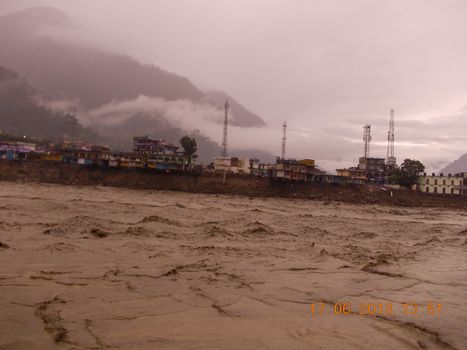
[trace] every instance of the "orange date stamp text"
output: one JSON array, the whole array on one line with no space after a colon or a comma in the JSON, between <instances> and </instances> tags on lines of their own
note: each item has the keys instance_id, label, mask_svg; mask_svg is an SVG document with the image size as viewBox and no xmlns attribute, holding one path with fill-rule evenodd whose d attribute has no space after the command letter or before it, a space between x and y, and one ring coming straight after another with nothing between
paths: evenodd
<instances>
[{"instance_id":1,"label":"orange date stamp text","mask_svg":"<svg viewBox=\"0 0 467 350\"><path fill-rule=\"evenodd\" d=\"M379 316L402 315L420 315L439 316L442 311L442 304L435 302L425 304L411 303L394 304L391 302L371 302L354 304L343 302L333 303L315 302L310 304L311 316L314 317L328 313L336 315L375 315Z\"/></svg>"}]
</instances>

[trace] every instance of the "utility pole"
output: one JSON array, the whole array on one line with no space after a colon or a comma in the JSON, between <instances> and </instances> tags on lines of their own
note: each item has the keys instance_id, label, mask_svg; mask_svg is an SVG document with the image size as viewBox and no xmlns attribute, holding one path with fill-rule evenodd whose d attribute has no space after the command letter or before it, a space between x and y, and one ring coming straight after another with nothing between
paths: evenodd
<instances>
[{"instance_id":1,"label":"utility pole","mask_svg":"<svg viewBox=\"0 0 467 350\"><path fill-rule=\"evenodd\" d=\"M371 126L370 124L366 124L363 128L363 132L364 148L364 158L369 158L370 152L371 132Z\"/></svg>"},{"instance_id":2,"label":"utility pole","mask_svg":"<svg viewBox=\"0 0 467 350\"><path fill-rule=\"evenodd\" d=\"M285 160L286 144L286 131L287 125L285 121L283 124L283 133L281 149L281 158L283 162Z\"/></svg>"}]
</instances>

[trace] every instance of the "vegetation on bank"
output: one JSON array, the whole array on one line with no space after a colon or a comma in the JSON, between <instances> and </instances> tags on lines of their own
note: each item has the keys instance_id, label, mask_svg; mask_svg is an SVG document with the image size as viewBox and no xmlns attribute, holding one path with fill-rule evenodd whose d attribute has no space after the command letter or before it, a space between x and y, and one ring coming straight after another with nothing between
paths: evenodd
<instances>
[{"instance_id":1,"label":"vegetation on bank","mask_svg":"<svg viewBox=\"0 0 467 350\"><path fill-rule=\"evenodd\" d=\"M197 150L197 143L195 138L186 135L181 138L179 142L184 150L184 154L190 159L190 165L197 157L198 159L198 155L196 154Z\"/></svg>"},{"instance_id":2,"label":"vegetation on bank","mask_svg":"<svg viewBox=\"0 0 467 350\"><path fill-rule=\"evenodd\" d=\"M391 169L389 175L389 179L390 183L394 184L398 184L402 186L409 187L417 183L417 180L420 175L424 173L425 167L419 160L405 159L401 166L396 166Z\"/></svg>"}]
</instances>

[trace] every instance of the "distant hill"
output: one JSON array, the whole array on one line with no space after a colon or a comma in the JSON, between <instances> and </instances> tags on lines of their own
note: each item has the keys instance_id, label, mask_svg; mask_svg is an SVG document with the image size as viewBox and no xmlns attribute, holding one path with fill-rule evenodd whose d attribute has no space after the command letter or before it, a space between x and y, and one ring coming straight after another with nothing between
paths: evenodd
<instances>
[{"instance_id":1,"label":"distant hill","mask_svg":"<svg viewBox=\"0 0 467 350\"><path fill-rule=\"evenodd\" d=\"M31 136L41 138L46 138L52 141L57 141L66 134L70 136L73 134L83 140L96 143L104 141L90 129L83 127L74 117L62 113L54 112L38 104L35 98L38 94L37 90L15 72L0 66L0 129L2 133Z\"/></svg>"},{"instance_id":2,"label":"distant hill","mask_svg":"<svg viewBox=\"0 0 467 350\"><path fill-rule=\"evenodd\" d=\"M115 151L128 151L132 149L132 137L138 135L149 135L159 138L164 138L177 145L181 137L188 133L176 127L169 123L165 118L139 113L121 123L110 125L97 124L90 127L85 127L73 116L59 112L55 112L41 105L36 100L45 98L28 81L15 72L0 66L0 135L9 134L44 139L57 142L65 135L74 136L78 139L97 144L105 144ZM199 161L206 164L212 162L214 157L219 156L221 148L218 144L198 131L194 131L189 134L196 139L198 146ZM256 156L264 160L272 160L272 156L265 152L252 150L238 152L232 151L234 155L247 157Z\"/></svg>"},{"instance_id":3,"label":"distant hill","mask_svg":"<svg viewBox=\"0 0 467 350\"><path fill-rule=\"evenodd\" d=\"M448 173L454 174L462 172L467 172L467 153L463 155L457 160L447 166L442 170L441 169L441 173L446 174L450 174Z\"/></svg>"},{"instance_id":4,"label":"distant hill","mask_svg":"<svg viewBox=\"0 0 467 350\"><path fill-rule=\"evenodd\" d=\"M222 110L225 98L228 98L232 108L233 124L242 127L258 127L266 125L264 121L225 93L217 91L205 94L185 77L172 73L153 65L145 65L128 56L106 52L98 49L72 43L62 38L58 39L43 34L49 31L65 31L73 25L72 21L63 13L51 7L37 7L0 17L0 64L16 71L27 79L36 87L52 99L65 99L79 101L81 109L93 109L111 102L134 99L141 95L169 100L187 99L195 102L208 101Z\"/></svg>"}]
</instances>

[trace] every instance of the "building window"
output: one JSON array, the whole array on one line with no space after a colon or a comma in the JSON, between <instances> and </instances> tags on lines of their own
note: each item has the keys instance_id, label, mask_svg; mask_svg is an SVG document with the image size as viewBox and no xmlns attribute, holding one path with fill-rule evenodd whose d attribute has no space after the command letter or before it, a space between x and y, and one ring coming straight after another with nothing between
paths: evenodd
<instances>
[{"instance_id":1,"label":"building window","mask_svg":"<svg viewBox=\"0 0 467 350\"><path fill-rule=\"evenodd\" d=\"M451 188L451 194L454 194L454 188Z\"/></svg>"},{"instance_id":2,"label":"building window","mask_svg":"<svg viewBox=\"0 0 467 350\"><path fill-rule=\"evenodd\" d=\"M437 193L437 187L434 187L434 193ZM436 183L436 180L435 181Z\"/></svg>"},{"instance_id":3,"label":"building window","mask_svg":"<svg viewBox=\"0 0 467 350\"><path fill-rule=\"evenodd\" d=\"M429 191L429 187L427 185L426 190L427 194Z\"/></svg>"},{"instance_id":4,"label":"building window","mask_svg":"<svg viewBox=\"0 0 467 350\"><path fill-rule=\"evenodd\" d=\"M444 186L442 191L444 195L446 193L446 189Z\"/></svg>"},{"instance_id":5,"label":"building window","mask_svg":"<svg viewBox=\"0 0 467 350\"><path fill-rule=\"evenodd\" d=\"M437 179L435 179L434 182L435 185L439 184L438 183Z\"/></svg>"},{"instance_id":6,"label":"building window","mask_svg":"<svg viewBox=\"0 0 467 350\"><path fill-rule=\"evenodd\" d=\"M443 179L443 185L446 185L446 179Z\"/></svg>"}]
</instances>

